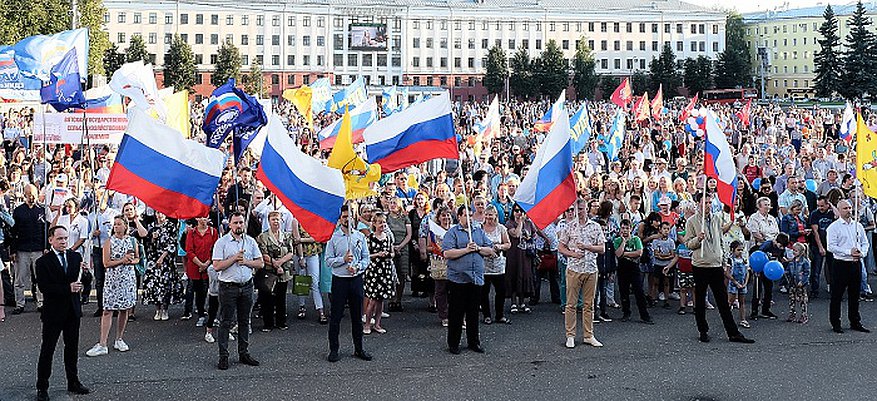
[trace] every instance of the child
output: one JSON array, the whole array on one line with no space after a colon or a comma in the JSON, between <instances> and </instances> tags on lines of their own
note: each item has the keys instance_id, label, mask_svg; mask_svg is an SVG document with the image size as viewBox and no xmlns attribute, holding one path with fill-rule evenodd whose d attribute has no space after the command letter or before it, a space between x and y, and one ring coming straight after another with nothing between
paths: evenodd
<instances>
[{"instance_id":1,"label":"child","mask_svg":"<svg viewBox=\"0 0 877 401\"><path fill-rule=\"evenodd\" d=\"M805 324L809 321L808 310L808 294L807 287L809 282L810 270L810 262L808 258L808 246L804 243L797 242L792 245L793 255L787 266L789 288L789 313L787 321L792 322L796 320L796 309L800 310L800 315L797 319L798 323Z\"/></svg>"},{"instance_id":2,"label":"child","mask_svg":"<svg viewBox=\"0 0 877 401\"><path fill-rule=\"evenodd\" d=\"M689 298L693 299L693 289L695 284L692 266L692 252L684 243L680 243L676 249L677 259L678 280L680 296L680 306L676 314L682 315L686 314L686 307L689 301ZM682 238L685 235L683 229Z\"/></svg>"},{"instance_id":3,"label":"child","mask_svg":"<svg viewBox=\"0 0 877 401\"><path fill-rule=\"evenodd\" d=\"M745 318L745 294L747 294L747 286L749 278L749 271L748 262L744 255L742 242L735 240L730 244L731 255L728 259L726 265L725 276L729 281L728 286L729 302L732 306L735 302L739 302L740 326L744 328L750 328L750 325Z\"/></svg>"},{"instance_id":4,"label":"child","mask_svg":"<svg viewBox=\"0 0 877 401\"><path fill-rule=\"evenodd\" d=\"M218 273L211 264L207 269L209 281L207 302L208 306L208 313L207 320L205 324L206 331L204 339L207 343L215 343L214 333L213 329L217 322L217 318L219 310L219 286ZM235 341L233 336L230 332L229 337L229 341Z\"/></svg>"},{"instance_id":5,"label":"child","mask_svg":"<svg viewBox=\"0 0 877 401\"><path fill-rule=\"evenodd\" d=\"M663 299L663 308L670 308L669 300L670 298L670 282L672 277L669 273L676 260L675 248L676 246L675 241L669 237L671 226L668 222L661 222L659 232L661 237L652 241L651 245L654 262L654 275L656 278L654 291L660 291L659 300Z\"/></svg>"}]
</instances>

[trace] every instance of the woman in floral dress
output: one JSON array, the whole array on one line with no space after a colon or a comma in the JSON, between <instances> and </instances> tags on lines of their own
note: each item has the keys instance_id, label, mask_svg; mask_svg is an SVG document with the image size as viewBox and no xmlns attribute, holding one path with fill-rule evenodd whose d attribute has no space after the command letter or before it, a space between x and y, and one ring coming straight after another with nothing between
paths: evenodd
<instances>
[{"instance_id":1,"label":"woman in floral dress","mask_svg":"<svg viewBox=\"0 0 877 401\"><path fill-rule=\"evenodd\" d=\"M147 228L149 233L144 242L147 261L147 269L143 279L144 293L143 303L155 305L156 309L154 320L169 320L167 309L170 304L178 304L184 300L184 287L175 266L174 260L177 250L177 236L178 230L176 222L167 218L163 213L155 212L156 221Z\"/></svg>"},{"instance_id":2,"label":"woman in floral dress","mask_svg":"<svg viewBox=\"0 0 877 401\"><path fill-rule=\"evenodd\" d=\"M383 300L392 299L395 293L396 277L393 261L394 254L393 247L394 242L392 234L388 232L386 216L381 212L376 212L372 218L372 233L368 238L368 247L370 254L370 264L364 275L364 293L366 300L364 334L370 334L373 326L374 331L381 334L387 333L381 325L381 314L383 310Z\"/></svg>"}]
</instances>

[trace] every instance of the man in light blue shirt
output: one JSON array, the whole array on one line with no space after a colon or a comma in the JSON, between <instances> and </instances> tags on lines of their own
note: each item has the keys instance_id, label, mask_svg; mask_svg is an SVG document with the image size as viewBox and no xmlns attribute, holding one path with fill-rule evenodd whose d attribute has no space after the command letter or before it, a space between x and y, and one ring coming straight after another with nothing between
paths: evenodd
<instances>
[{"instance_id":1,"label":"man in light blue shirt","mask_svg":"<svg viewBox=\"0 0 877 401\"><path fill-rule=\"evenodd\" d=\"M364 293L362 274L369 265L369 252L366 239L362 233L350 228L348 204L342 207L338 228L334 233L327 245L325 255L327 264L332 270L331 312L328 332L330 350L327 360L331 362L337 362L340 358L338 354L339 346L340 323L344 314L345 305L349 305L349 311L352 327L352 335L355 349L354 356L365 361L371 360L372 356L363 350L363 326L361 318Z\"/></svg>"}]
</instances>

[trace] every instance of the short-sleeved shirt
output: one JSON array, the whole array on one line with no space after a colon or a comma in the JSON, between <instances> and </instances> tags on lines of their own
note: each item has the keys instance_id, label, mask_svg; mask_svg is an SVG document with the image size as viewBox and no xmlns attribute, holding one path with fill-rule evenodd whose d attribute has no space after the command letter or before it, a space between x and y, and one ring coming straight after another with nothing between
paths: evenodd
<instances>
[{"instance_id":1,"label":"short-sleeved shirt","mask_svg":"<svg viewBox=\"0 0 877 401\"><path fill-rule=\"evenodd\" d=\"M656 239L652 241L651 245L653 256L659 253L663 254L674 253L676 245L675 241L669 237L666 239ZM657 266L663 267L669 264L670 260L662 260L655 257L653 263Z\"/></svg>"},{"instance_id":2,"label":"short-sleeved shirt","mask_svg":"<svg viewBox=\"0 0 877 401\"><path fill-rule=\"evenodd\" d=\"M643 249L643 245L641 240L638 236L632 235L626 243L625 246L624 252L633 252ZM619 236L613 240L613 244L615 249L619 248L623 240L623 238ZM632 262L636 262L635 260L631 260Z\"/></svg>"},{"instance_id":3,"label":"short-sleeved shirt","mask_svg":"<svg viewBox=\"0 0 877 401\"><path fill-rule=\"evenodd\" d=\"M484 284L484 257L475 251L455 259L447 259L447 275L449 281L462 284L471 283L479 286ZM442 241L442 250L446 251L454 249L463 249L470 243L468 230L463 228L459 225L454 225L445 234ZM481 227L472 226L472 241L481 247L492 247L493 243L488 239Z\"/></svg>"},{"instance_id":4,"label":"short-sleeved shirt","mask_svg":"<svg viewBox=\"0 0 877 401\"><path fill-rule=\"evenodd\" d=\"M583 248L579 248L579 246L604 246L606 242L605 234L600 224L592 220L588 220L583 224L577 221L569 222L567 226L560 235L559 242L564 244L572 251L581 251L585 255L581 258L567 257L567 268L578 273L597 273L598 269L597 264L597 254Z\"/></svg>"},{"instance_id":5,"label":"short-sleeved shirt","mask_svg":"<svg viewBox=\"0 0 877 401\"><path fill-rule=\"evenodd\" d=\"M213 248L212 257L213 261L225 259L237 253L243 249L245 260L261 259L262 255L255 239L247 235L240 240L234 238L230 232L218 239ZM238 283L242 284L248 282L253 276L252 268L235 263L218 273L218 280L222 282Z\"/></svg>"}]
</instances>

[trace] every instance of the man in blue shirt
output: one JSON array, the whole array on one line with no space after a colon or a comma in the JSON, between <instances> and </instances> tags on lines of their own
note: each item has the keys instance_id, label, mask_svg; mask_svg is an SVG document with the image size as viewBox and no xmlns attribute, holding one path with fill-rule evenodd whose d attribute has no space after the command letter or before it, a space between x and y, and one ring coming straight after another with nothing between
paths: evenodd
<instances>
[{"instance_id":1,"label":"man in blue shirt","mask_svg":"<svg viewBox=\"0 0 877 401\"><path fill-rule=\"evenodd\" d=\"M455 355L460 353L459 345L462 333L463 320L465 316L467 328L467 345L470 350L480 353L484 353L479 337L478 322L481 291L484 281L484 257L492 257L496 255L493 243L486 236L480 227L470 227L468 210L465 205L458 208L457 213L459 224L452 226L444 236L442 245L443 255L447 260L448 296L449 309L448 340L449 351Z\"/></svg>"},{"instance_id":2,"label":"man in blue shirt","mask_svg":"<svg viewBox=\"0 0 877 401\"><path fill-rule=\"evenodd\" d=\"M354 356L365 361L370 361L373 357L363 349L363 337L362 306L364 297L363 274L369 264L369 252L365 236L360 231L350 229L349 214L349 208L347 204L342 207L341 216L337 228L327 245L325 255L327 264L332 270L331 311L328 334L330 351L326 360L336 362L340 359L338 354L339 344L340 324L344 314L345 305L348 305L352 327L352 335L355 351Z\"/></svg>"}]
</instances>

